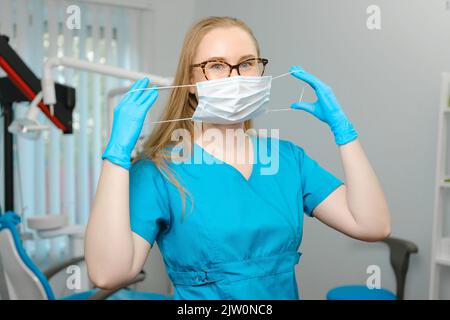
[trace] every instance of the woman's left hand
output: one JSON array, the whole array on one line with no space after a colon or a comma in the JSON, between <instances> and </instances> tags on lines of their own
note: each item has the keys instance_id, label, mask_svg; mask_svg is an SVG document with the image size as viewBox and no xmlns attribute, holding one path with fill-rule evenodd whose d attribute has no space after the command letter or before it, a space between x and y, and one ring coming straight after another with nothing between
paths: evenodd
<instances>
[{"instance_id":1,"label":"woman's left hand","mask_svg":"<svg viewBox=\"0 0 450 320\"><path fill-rule=\"evenodd\" d=\"M302 68L298 66L293 66L289 70L293 76L304 81L310 85L315 91L317 98L317 102L297 102L292 104L291 108L304 110L329 125L334 135L336 144L341 145L345 144L356 139L358 135L352 124L344 113L331 88L313 75L307 72Z\"/></svg>"}]
</instances>

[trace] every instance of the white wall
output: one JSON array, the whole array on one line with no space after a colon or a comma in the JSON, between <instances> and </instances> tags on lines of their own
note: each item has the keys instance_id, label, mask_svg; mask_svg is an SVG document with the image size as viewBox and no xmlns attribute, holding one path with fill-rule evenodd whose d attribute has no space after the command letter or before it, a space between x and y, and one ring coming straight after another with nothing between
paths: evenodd
<instances>
[{"instance_id":1,"label":"white wall","mask_svg":"<svg viewBox=\"0 0 450 320\"><path fill-rule=\"evenodd\" d=\"M419 246L419 254L411 257L406 292L407 299L427 299L428 293L431 235L435 166L437 113L439 101L440 72L450 70L450 11L445 11L445 1L396 0L358 1L344 0L288 1L251 0L243 1L180 0L176 1L155 1L156 15L153 72L169 75L175 71L182 39L187 28L195 19L209 15L229 15L241 18L253 29L260 42L263 56L270 60L268 74L277 75L286 72L291 65L301 65L330 85L347 114L359 132L362 144L384 188L392 214L393 235L411 240ZM365 283L367 265L378 264L382 271L382 286L394 290L395 284L386 248L382 243L366 243L349 238L322 224L318 220L305 217L303 242L300 249L304 253L296 272L302 299L323 299L330 288L344 283ZM327 127L313 117L299 111L294 113L272 113L257 120L257 127L280 128L282 138L289 139L303 147L325 167L344 179L339 152ZM272 107L287 107L299 96L300 82L294 79L284 78L273 84ZM371 4L380 5L382 17L382 30L370 31L366 28L366 7ZM313 98L310 91L306 99ZM450 280L446 277L447 288Z\"/></svg>"}]
</instances>

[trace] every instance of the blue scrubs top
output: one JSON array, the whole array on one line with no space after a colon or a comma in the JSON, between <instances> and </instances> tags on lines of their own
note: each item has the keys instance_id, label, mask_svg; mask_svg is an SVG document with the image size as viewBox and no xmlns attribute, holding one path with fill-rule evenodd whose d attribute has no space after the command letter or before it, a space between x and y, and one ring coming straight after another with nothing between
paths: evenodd
<instances>
[{"instance_id":1,"label":"blue scrubs top","mask_svg":"<svg viewBox=\"0 0 450 320\"><path fill-rule=\"evenodd\" d=\"M130 170L130 220L131 230L153 245L157 240L169 277L174 285L174 299L283 299L298 300L299 296L295 274L295 267L302 253L298 251L302 238L303 212L312 217L312 210L343 182L323 168L300 147L286 140L251 135L255 158L252 174L248 180L234 167L224 162L211 164L218 159L197 144L193 145L190 163L170 163L171 168L176 172L177 180L183 184L192 197L186 196L186 211L182 221L182 202L178 189L163 176L152 161L144 159L136 162ZM268 164L269 158L261 156L273 149L273 153L278 152L278 160ZM192 160L200 154L205 162L199 165ZM270 168L275 169L270 175L266 170Z\"/></svg>"}]
</instances>

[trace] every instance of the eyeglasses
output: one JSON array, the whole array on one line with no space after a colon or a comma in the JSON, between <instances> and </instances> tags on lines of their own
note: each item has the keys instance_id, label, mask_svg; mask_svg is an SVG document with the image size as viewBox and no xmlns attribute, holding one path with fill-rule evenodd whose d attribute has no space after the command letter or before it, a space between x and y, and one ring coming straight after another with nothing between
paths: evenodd
<instances>
[{"instance_id":1,"label":"eyeglasses","mask_svg":"<svg viewBox=\"0 0 450 320\"><path fill-rule=\"evenodd\" d=\"M231 74L233 69L237 70L238 75L243 76L262 76L264 73L265 67L268 62L268 59L260 58L252 58L243 61L235 65L232 65L222 60L208 60L201 63L191 65L191 67L202 67L203 73L207 80L219 79L229 77Z\"/></svg>"}]
</instances>

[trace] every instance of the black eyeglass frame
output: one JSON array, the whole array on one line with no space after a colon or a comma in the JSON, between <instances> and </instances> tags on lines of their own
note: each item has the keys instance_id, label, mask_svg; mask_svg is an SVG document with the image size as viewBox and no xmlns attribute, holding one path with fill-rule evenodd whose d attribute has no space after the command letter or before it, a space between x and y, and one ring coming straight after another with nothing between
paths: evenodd
<instances>
[{"instance_id":1,"label":"black eyeglass frame","mask_svg":"<svg viewBox=\"0 0 450 320\"><path fill-rule=\"evenodd\" d=\"M201 67L204 75L207 80L209 80L206 74L206 72L205 67L207 63L214 62L218 62L223 63L229 66L231 68L227 77L231 77L230 76L234 68L235 69L237 70L238 75L241 75L239 70L239 66L244 63L255 60L263 64L263 68L262 72L260 76L263 76L265 69L266 64L267 66L268 60L269 59L261 58L249 58L235 65L232 65L223 60L219 59L214 59L208 60L197 64L193 64L192 63L191 68L197 67Z\"/></svg>"}]
</instances>

